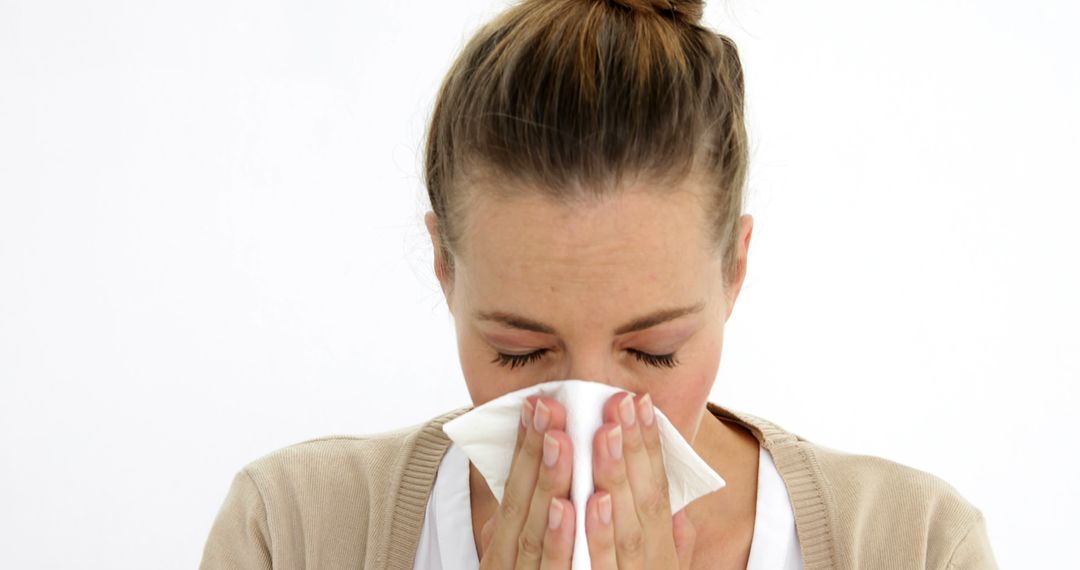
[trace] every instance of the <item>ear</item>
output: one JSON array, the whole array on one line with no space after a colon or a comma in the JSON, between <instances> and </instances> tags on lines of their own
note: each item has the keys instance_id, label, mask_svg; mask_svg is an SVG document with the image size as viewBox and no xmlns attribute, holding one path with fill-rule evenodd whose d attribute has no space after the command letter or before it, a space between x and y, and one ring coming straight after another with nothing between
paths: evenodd
<instances>
[{"instance_id":1,"label":"ear","mask_svg":"<svg viewBox=\"0 0 1080 570\"><path fill-rule=\"evenodd\" d=\"M740 229L738 243L738 253L737 272L728 289L727 294L728 299L726 320L730 316L744 280L746 272L749 246L752 234L753 226L753 219L751 215L747 214L741 216L739 220Z\"/></svg>"},{"instance_id":2,"label":"ear","mask_svg":"<svg viewBox=\"0 0 1080 570\"><path fill-rule=\"evenodd\" d=\"M448 305L450 305L450 295L451 285L446 261L444 258L438 231L438 219L433 211L429 211L425 214L424 221L431 240L434 256L433 268Z\"/></svg>"}]
</instances>

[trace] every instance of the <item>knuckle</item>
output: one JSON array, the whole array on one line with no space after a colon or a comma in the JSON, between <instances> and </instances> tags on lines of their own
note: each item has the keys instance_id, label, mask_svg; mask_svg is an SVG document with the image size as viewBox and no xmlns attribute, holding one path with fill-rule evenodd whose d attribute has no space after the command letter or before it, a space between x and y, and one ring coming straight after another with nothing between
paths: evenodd
<instances>
[{"instance_id":1,"label":"knuckle","mask_svg":"<svg viewBox=\"0 0 1080 570\"><path fill-rule=\"evenodd\" d=\"M660 480L658 486L657 492L659 496L662 500L666 502L670 500L670 485L665 475Z\"/></svg>"},{"instance_id":2,"label":"knuckle","mask_svg":"<svg viewBox=\"0 0 1080 570\"><path fill-rule=\"evenodd\" d=\"M502 513L502 518L513 520L524 518L527 513L525 504L507 489L504 493L503 499L499 507Z\"/></svg>"},{"instance_id":3,"label":"knuckle","mask_svg":"<svg viewBox=\"0 0 1080 570\"><path fill-rule=\"evenodd\" d=\"M643 534L640 528L634 528L627 531L620 536L616 538L616 545L617 551L624 555L635 556L642 552L644 544L644 539Z\"/></svg>"},{"instance_id":4,"label":"knuckle","mask_svg":"<svg viewBox=\"0 0 1080 570\"><path fill-rule=\"evenodd\" d=\"M641 452L644 448L644 443L643 438L639 435L636 436L624 438L624 452L627 454L632 454Z\"/></svg>"},{"instance_id":5,"label":"knuckle","mask_svg":"<svg viewBox=\"0 0 1080 570\"><path fill-rule=\"evenodd\" d=\"M647 494L641 506L641 512L646 517L654 520L659 518L664 515L667 508L667 494L658 488Z\"/></svg>"},{"instance_id":6,"label":"knuckle","mask_svg":"<svg viewBox=\"0 0 1080 570\"><path fill-rule=\"evenodd\" d=\"M539 540L525 531L519 535L517 543L519 559L530 560L528 561L537 560L542 556L543 546Z\"/></svg>"},{"instance_id":7,"label":"knuckle","mask_svg":"<svg viewBox=\"0 0 1080 570\"><path fill-rule=\"evenodd\" d=\"M628 477L625 469L619 468L613 468L607 471L607 481L612 489L617 489L628 485Z\"/></svg>"}]
</instances>

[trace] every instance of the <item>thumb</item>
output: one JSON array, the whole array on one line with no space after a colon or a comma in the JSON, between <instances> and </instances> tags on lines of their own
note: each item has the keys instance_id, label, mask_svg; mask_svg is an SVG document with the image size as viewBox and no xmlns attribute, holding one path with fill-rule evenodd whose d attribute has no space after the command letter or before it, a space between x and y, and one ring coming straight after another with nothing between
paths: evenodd
<instances>
[{"instance_id":1,"label":"thumb","mask_svg":"<svg viewBox=\"0 0 1080 570\"><path fill-rule=\"evenodd\" d=\"M697 532L687 516L684 508L677 512L673 517L673 537L680 569L689 569L691 566L691 561Z\"/></svg>"}]
</instances>

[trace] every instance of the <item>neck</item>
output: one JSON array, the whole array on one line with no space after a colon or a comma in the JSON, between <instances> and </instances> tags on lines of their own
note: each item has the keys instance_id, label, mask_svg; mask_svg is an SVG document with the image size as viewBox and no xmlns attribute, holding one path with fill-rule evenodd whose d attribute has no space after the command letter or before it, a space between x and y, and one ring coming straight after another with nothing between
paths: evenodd
<instances>
[{"instance_id":1,"label":"neck","mask_svg":"<svg viewBox=\"0 0 1080 570\"><path fill-rule=\"evenodd\" d=\"M695 500L686 507L687 515L697 530L708 529L712 535L723 535L743 527L748 523L752 529L755 514L758 470L759 443L752 433L740 425L727 423L706 410L701 420L699 429L692 444L693 448L704 461L725 480L725 488Z\"/></svg>"}]
</instances>

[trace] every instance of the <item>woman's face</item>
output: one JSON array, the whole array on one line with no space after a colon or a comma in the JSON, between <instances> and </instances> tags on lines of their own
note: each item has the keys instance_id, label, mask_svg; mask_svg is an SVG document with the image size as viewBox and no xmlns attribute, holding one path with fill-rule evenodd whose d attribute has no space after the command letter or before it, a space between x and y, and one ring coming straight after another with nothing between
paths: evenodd
<instances>
[{"instance_id":1,"label":"woman's face","mask_svg":"<svg viewBox=\"0 0 1080 570\"><path fill-rule=\"evenodd\" d=\"M638 393L650 393L655 403L689 441L693 441L720 364L724 327L743 279L753 218L743 215L739 243L740 269L733 286L725 290L720 259L710 254L700 196L689 181L683 191L658 195L633 187L597 205L568 207L541 196L501 200L475 191L462 236L465 250L455 257L455 273L449 283L436 258L436 270L455 321L461 367L475 406L512 391L546 381L573 378L601 382ZM435 215L429 211L426 221L435 246Z\"/></svg>"}]
</instances>

